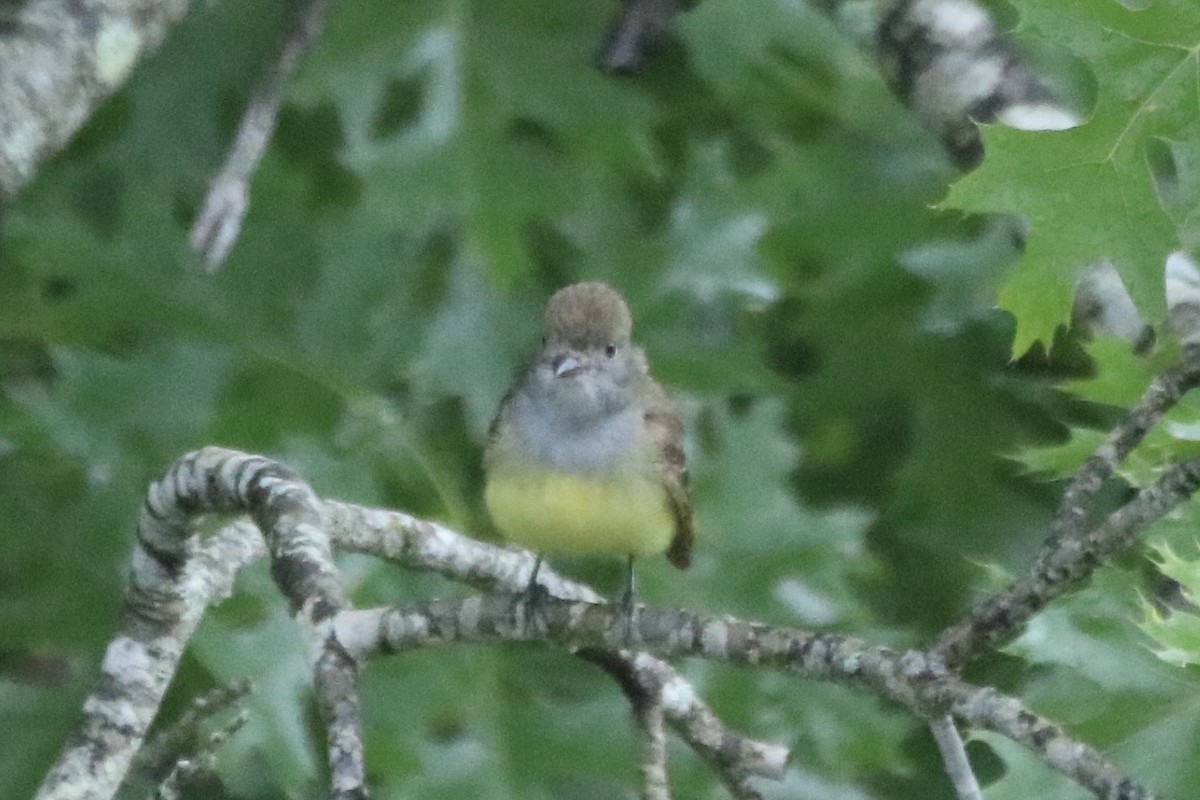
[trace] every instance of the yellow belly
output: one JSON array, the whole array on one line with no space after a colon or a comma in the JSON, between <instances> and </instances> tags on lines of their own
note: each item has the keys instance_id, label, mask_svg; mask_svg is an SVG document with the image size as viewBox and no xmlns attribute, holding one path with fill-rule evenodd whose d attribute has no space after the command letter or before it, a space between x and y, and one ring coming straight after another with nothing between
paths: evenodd
<instances>
[{"instance_id":1,"label":"yellow belly","mask_svg":"<svg viewBox=\"0 0 1200 800\"><path fill-rule=\"evenodd\" d=\"M674 522L663 487L656 481L641 475L630 477L586 476L521 468L492 470L485 491L485 503L498 529L512 542L538 552L599 553L641 556L665 552L674 534Z\"/></svg>"}]
</instances>

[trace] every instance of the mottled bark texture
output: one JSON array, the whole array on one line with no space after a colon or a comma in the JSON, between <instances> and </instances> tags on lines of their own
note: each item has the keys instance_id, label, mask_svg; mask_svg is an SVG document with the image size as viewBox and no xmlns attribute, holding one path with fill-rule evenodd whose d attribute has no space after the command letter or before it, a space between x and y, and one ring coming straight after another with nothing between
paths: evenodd
<instances>
[{"instance_id":1,"label":"mottled bark texture","mask_svg":"<svg viewBox=\"0 0 1200 800\"><path fill-rule=\"evenodd\" d=\"M717 773L735 800L756 800L762 796L752 782L752 778L761 777L778 780L784 776L788 755L787 747L757 742L728 729L697 696L692 686L678 675L668 663L645 653L634 654L598 648L580 648L576 654L602 668L614 678L627 696L635 713L644 703L660 701L665 719L677 733Z\"/></svg>"},{"instance_id":2,"label":"mottled bark texture","mask_svg":"<svg viewBox=\"0 0 1200 800\"><path fill-rule=\"evenodd\" d=\"M934 656L918 650L899 651L847 636L811 632L695 613L687 610L640 607L631 631L638 648L662 657L699 657L740 666L778 669L811 679L835 681L900 704L925 719L949 715L968 727L992 730L1016 742L1104 800L1150 800L1158 795L1130 779L1092 747L1071 738L1061 726L1032 712L1015 698L964 681ZM570 648L619 648L625 640L625 616L613 606L548 598L540 601L536 614L529 614L507 594L489 594L458 600L437 600L395 608L352 611L341 615L336 625L340 639L360 655L468 642L524 641L546 639Z\"/></svg>"},{"instance_id":3,"label":"mottled bark texture","mask_svg":"<svg viewBox=\"0 0 1200 800\"><path fill-rule=\"evenodd\" d=\"M207 606L229 596L238 569L264 554L263 541L251 525L232 526L200 543L192 540L182 547L177 569L168 572L139 548L134 553L131 580L118 633L109 646L101 668L101 679L85 702L82 721L36 795L39 800L106 800L115 794L139 749L177 667L185 646Z\"/></svg>"},{"instance_id":4,"label":"mottled bark texture","mask_svg":"<svg viewBox=\"0 0 1200 800\"><path fill-rule=\"evenodd\" d=\"M140 59L157 48L173 24L183 17L188 8L187 0L28 0L15 3L0 3L0 201L13 196L32 179L40 163L64 147L100 103L124 82Z\"/></svg>"},{"instance_id":5,"label":"mottled bark texture","mask_svg":"<svg viewBox=\"0 0 1200 800\"><path fill-rule=\"evenodd\" d=\"M106 654L100 684L85 701L83 725L43 783L38 798L112 798L142 744L186 644L206 607L228 595L236 570L261 554L264 540L276 583L288 602L306 643L326 731L333 797L348 800L366 796L356 664L333 636L333 618L348 607L334 564L319 501L306 484L285 468L265 458L208 447L182 457L150 490L141 512L121 630ZM205 540L195 535L192 524L202 513L247 513L256 525L236 524Z\"/></svg>"},{"instance_id":6,"label":"mottled bark texture","mask_svg":"<svg viewBox=\"0 0 1200 800\"><path fill-rule=\"evenodd\" d=\"M997 121L1022 129L1060 129L1075 126L1080 121L1060 104L1005 35L996 30L988 13L970 0L904 0L891 3L873 3L884 12L875 20L869 41L892 89L935 132L960 166L970 167L981 161L984 151L976 123ZM838 11L845 12L861 2L840 2Z\"/></svg>"},{"instance_id":7,"label":"mottled bark texture","mask_svg":"<svg viewBox=\"0 0 1200 800\"><path fill-rule=\"evenodd\" d=\"M85 702L83 723L44 782L38 798L110 798L116 792L143 742L187 642L205 608L229 595L239 568L268 553L276 583L289 603L312 660L315 687L326 727L333 798L366 797L356 660L335 634L334 623L349 610L330 554L333 545L390 559L408 567L434 571L471 584L516 593L527 584L533 556L476 542L435 524L402 514L319 500L304 482L284 467L265 458L217 448L207 448L184 456L150 487L140 518L123 623L105 659L101 682ZM750 774L779 777L787 757L787 748L754 742L724 727L668 664L613 652L608 665L660 699L662 717L717 770L727 784ZM539 582L553 594L573 600L599 601L593 590L565 580L546 567ZM193 534L193 522L212 512L247 514L254 522L236 521L204 540ZM190 767L178 764L159 789L169 796Z\"/></svg>"},{"instance_id":8,"label":"mottled bark texture","mask_svg":"<svg viewBox=\"0 0 1200 800\"><path fill-rule=\"evenodd\" d=\"M366 796L355 666L370 655L446 643L545 639L604 667L624 688L644 733L646 794L661 797L666 790L662 729L667 723L710 764L736 798L758 797L750 777L778 777L786 764L786 748L753 742L723 726L668 664L649 655L701 657L743 666L779 669L807 678L837 681L902 705L926 721L948 717L966 727L993 730L1019 743L1105 800L1147 800L1155 796L1059 726L993 689L965 683L935 651L896 651L847 636L800 631L677 610L640 608L632 631L625 631L626 616L599 601L594 591L545 570L541 582L548 594L533 612L512 595L525 587L534 557L472 540L438 525L403 514L320 500L298 476L269 459L210 447L182 457L149 491L140 519L124 622L106 657L100 685L86 702L81 728L45 781L40 798L111 798L141 744L190 635L206 607L228 595L237 569L268 551L275 579L306 639L327 731L333 797ZM1146 524L1193 491L1200 480L1199 461L1180 464L1096 530L1061 542L1041 557L1032 577L1061 591L1113 550L1129 544ZM330 555L333 546L378 555L412 568L434 571L492 592L463 600L437 600L397 609L352 610L346 602ZM245 513L255 524L237 521L204 540L191 533L195 517L212 512ZM1177 379L1166 375L1147 396L1146 405L1170 403L1190 380L1185 370ZM1146 409L1135 409L1127 426L1143 426ZM630 636L644 654L622 650Z\"/></svg>"}]
</instances>

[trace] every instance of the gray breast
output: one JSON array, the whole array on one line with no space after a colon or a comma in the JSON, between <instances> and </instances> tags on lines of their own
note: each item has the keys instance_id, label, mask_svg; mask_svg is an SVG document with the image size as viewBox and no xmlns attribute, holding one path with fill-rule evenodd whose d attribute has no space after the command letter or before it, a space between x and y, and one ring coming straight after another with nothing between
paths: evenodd
<instances>
[{"instance_id":1,"label":"gray breast","mask_svg":"<svg viewBox=\"0 0 1200 800\"><path fill-rule=\"evenodd\" d=\"M617 412L588 418L578 414L562 413L557 404L519 392L513 399L511 410L514 434L520 449L540 465L561 471L592 474L610 471L619 464L628 453L642 420L642 410L634 404Z\"/></svg>"}]
</instances>

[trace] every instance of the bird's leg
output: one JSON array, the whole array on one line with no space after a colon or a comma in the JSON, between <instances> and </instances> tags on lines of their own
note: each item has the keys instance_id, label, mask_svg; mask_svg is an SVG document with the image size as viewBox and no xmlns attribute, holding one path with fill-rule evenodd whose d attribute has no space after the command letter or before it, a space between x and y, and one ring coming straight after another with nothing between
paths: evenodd
<instances>
[{"instance_id":1,"label":"bird's leg","mask_svg":"<svg viewBox=\"0 0 1200 800\"><path fill-rule=\"evenodd\" d=\"M621 600L621 610L624 628L624 644L627 649L631 643L635 609L635 588L634 565L634 556L629 554L627 564L627 580L626 587Z\"/></svg>"},{"instance_id":2,"label":"bird's leg","mask_svg":"<svg viewBox=\"0 0 1200 800\"><path fill-rule=\"evenodd\" d=\"M532 595L541 588L537 581L537 576L544 557L540 553L536 555L534 566L531 572L529 580L526 589L526 594Z\"/></svg>"},{"instance_id":3,"label":"bird's leg","mask_svg":"<svg viewBox=\"0 0 1200 800\"><path fill-rule=\"evenodd\" d=\"M534 626L538 611L538 607L547 594L547 589L537 582L537 576L544 558L539 552L536 556L534 565L524 592L515 596L514 601L514 613L517 606L523 607L525 626L531 630Z\"/></svg>"}]
</instances>

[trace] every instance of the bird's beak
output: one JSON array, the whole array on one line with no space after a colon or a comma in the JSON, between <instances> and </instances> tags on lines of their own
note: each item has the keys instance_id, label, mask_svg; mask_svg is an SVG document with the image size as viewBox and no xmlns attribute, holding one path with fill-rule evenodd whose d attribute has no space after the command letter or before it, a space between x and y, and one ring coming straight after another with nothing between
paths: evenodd
<instances>
[{"instance_id":1,"label":"bird's beak","mask_svg":"<svg viewBox=\"0 0 1200 800\"><path fill-rule=\"evenodd\" d=\"M556 378L568 377L578 372L581 368L581 364L578 358L572 355L564 354L555 358L552 362L553 371Z\"/></svg>"}]
</instances>

